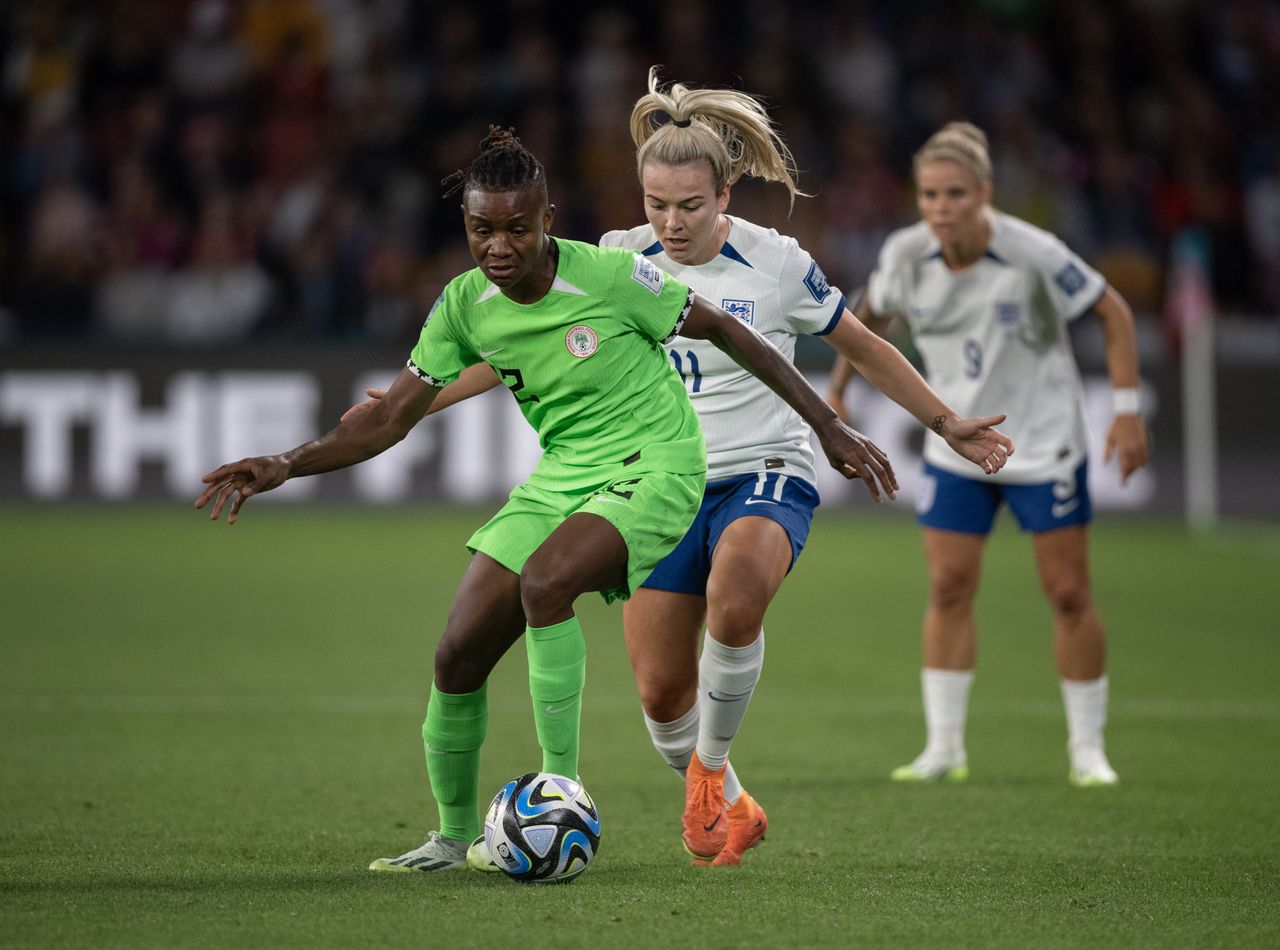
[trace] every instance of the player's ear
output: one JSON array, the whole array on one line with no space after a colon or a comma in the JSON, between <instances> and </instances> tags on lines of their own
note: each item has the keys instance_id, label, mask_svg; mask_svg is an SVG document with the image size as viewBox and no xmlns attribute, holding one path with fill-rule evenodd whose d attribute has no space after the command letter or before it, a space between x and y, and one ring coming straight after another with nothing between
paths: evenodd
<instances>
[{"instance_id":1,"label":"player's ear","mask_svg":"<svg viewBox=\"0 0 1280 950\"><path fill-rule=\"evenodd\" d=\"M718 209L722 214L726 209L729 202L732 184L726 183L718 197Z\"/></svg>"},{"instance_id":2,"label":"player's ear","mask_svg":"<svg viewBox=\"0 0 1280 950\"><path fill-rule=\"evenodd\" d=\"M544 213L543 224L544 232L550 232L552 224L554 220L556 208L554 204L548 203L547 207Z\"/></svg>"}]
</instances>

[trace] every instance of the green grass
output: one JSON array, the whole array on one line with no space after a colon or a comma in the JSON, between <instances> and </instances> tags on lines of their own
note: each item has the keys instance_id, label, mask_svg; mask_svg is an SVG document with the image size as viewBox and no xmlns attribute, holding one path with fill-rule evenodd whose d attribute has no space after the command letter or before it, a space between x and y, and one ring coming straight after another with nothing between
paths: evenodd
<instances>
[{"instance_id":1,"label":"green grass","mask_svg":"<svg viewBox=\"0 0 1280 950\"><path fill-rule=\"evenodd\" d=\"M1276 620L1280 530L1233 528L1201 539L1159 523L1104 518L1093 534L1095 592L1112 637L1109 752L1124 781L1117 789L1081 791L1067 787L1062 715L1028 540L1005 525L991 540L980 607L981 657L968 741L973 777L967 787L894 787L885 777L920 746L918 628L925 584L917 529L905 518L821 512L806 554L770 612L767 670L733 754L736 766L771 818L769 840L732 873L690 869L678 846L681 788L647 743L620 639L620 612L592 600L582 610L591 656L584 719L583 775L603 812L603 849L591 870L568 888L519 887L496 875L395 876L366 873L368 860L417 845L434 820L418 736L435 642L466 559L462 542L483 511L293 509L262 505L231 530L187 509L0 509L4 577L0 618L0 946L168 946L699 947L1272 947L1280 944L1280 627ZM495 671L483 788L538 765L520 649Z\"/></svg>"}]
</instances>

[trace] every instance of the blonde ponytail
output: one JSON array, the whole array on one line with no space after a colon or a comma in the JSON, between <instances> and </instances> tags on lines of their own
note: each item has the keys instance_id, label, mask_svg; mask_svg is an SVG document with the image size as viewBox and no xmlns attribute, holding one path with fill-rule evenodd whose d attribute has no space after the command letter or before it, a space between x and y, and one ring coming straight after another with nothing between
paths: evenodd
<instances>
[{"instance_id":1,"label":"blonde ponytail","mask_svg":"<svg viewBox=\"0 0 1280 950\"><path fill-rule=\"evenodd\" d=\"M970 170L981 186L992 181L992 167L989 155L987 137L981 129L969 122L950 122L932 135L915 155L913 161L913 169L917 174L923 165L938 161L952 161Z\"/></svg>"},{"instance_id":2,"label":"blonde ponytail","mask_svg":"<svg viewBox=\"0 0 1280 950\"><path fill-rule=\"evenodd\" d=\"M676 166L709 162L716 194L746 175L784 184L794 205L795 195L806 195L797 188L795 160L760 101L749 95L732 89L697 89L679 83L660 89L656 66L649 69L648 92L635 103L630 121L630 130L637 149L637 170L642 174L647 161Z\"/></svg>"}]
</instances>

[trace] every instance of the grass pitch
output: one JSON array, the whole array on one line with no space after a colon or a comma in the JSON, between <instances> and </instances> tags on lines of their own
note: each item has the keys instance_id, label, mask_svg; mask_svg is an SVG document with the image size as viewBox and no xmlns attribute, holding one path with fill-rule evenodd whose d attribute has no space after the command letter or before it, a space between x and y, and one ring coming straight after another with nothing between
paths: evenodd
<instances>
[{"instance_id":1,"label":"grass pitch","mask_svg":"<svg viewBox=\"0 0 1280 950\"><path fill-rule=\"evenodd\" d=\"M1095 591L1112 639L1109 750L1123 785L1087 792L1067 787L1062 713L1028 540L1005 523L991 541L979 611L982 644L968 742L973 777L967 786L895 787L885 777L921 747L918 634L925 582L918 530L904 517L819 512L809 547L769 614L767 668L732 758L771 819L768 840L734 872L691 869L679 848L680 786L648 744L621 642L619 612L591 599L581 609L590 650L582 774L603 813L602 853L574 885L529 888L483 874L372 875L367 862L417 846L434 822L419 736L434 644L467 557L461 543L486 511L296 509L252 503L237 527L212 526L189 508L0 510L4 564L0 648L0 946L179 947L351 946L758 947L1272 947L1280 945L1280 626L1276 619L1280 532L1274 526L1190 537L1178 526L1103 518L1093 533ZM482 788L539 766L519 648L494 673Z\"/></svg>"}]
</instances>

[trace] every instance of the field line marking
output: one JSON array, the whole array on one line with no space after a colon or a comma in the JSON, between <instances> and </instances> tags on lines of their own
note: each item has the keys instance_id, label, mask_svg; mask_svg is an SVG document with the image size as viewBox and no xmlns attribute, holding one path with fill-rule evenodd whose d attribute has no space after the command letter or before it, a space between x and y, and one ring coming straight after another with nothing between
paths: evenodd
<instances>
[{"instance_id":1,"label":"field line marking","mask_svg":"<svg viewBox=\"0 0 1280 950\"><path fill-rule=\"evenodd\" d=\"M295 714L381 715L421 714L425 708L425 696L332 695L298 696L275 694L101 694L89 693L43 694L0 693L0 713L92 713L148 715L183 714L238 715ZM1112 718L1166 720L1280 720L1280 702L1264 700L1236 700L1118 699L1111 701ZM920 701L914 697L885 697L877 698L849 698L817 704L823 709L855 716L920 716ZM1060 718L1064 713L1058 700L977 700L970 709L973 716ZM526 708L527 694L490 704L497 710L511 705Z\"/></svg>"}]
</instances>

